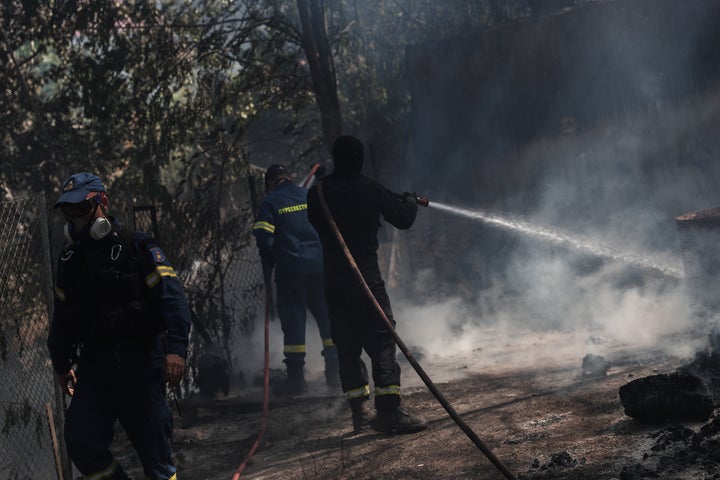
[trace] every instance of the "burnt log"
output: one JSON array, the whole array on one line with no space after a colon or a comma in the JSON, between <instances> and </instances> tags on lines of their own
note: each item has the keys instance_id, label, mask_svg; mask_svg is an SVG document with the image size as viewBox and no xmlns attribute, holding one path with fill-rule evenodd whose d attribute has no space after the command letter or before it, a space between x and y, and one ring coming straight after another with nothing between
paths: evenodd
<instances>
[{"instance_id":1,"label":"burnt log","mask_svg":"<svg viewBox=\"0 0 720 480\"><path fill-rule=\"evenodd\" d=\"M660 374L637 379L619 388L619 395L625 414L641 422L660 423L671 421L707 421L713 413L713 403L703 382L700 378L692 375L673 373L675 374Z\"/></svg>"}]
</instances>

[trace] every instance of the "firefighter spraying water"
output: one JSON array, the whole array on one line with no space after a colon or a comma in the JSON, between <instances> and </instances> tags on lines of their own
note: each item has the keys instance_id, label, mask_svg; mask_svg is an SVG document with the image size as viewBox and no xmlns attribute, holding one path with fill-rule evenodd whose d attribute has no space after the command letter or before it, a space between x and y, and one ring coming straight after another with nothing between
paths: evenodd
<instances>
[{"instance_id":1,"label":"firefighter spraying water","mask_svg":"<svg viewBox=\"0 0 720 480\"><path fill-rule=\"evenodd\" d=\"M408 229L414 223L418 205L427 206L430 201L415 193L396 194L361 174L364 152L362 142L355 137L341 136L335 142L333 149L334 172L308 192L308 217L318 231L323 247L327 297L334 341L338 348L341 384L351 408L353 428L356 433L368 425L380 432L412 433L424 430L427 426L426 421L405 411L400 395L400 368L395 359L395 349L397 345L426 385L462 430L507 479L516 478L485 445L449 404L414 358L396 331L389 300L377 262L379 216L401 230ZM370 392L367 369L360 357L363 350L370 356L375 390L375 412L370 405Z\"/></svg>"}]
</instances>

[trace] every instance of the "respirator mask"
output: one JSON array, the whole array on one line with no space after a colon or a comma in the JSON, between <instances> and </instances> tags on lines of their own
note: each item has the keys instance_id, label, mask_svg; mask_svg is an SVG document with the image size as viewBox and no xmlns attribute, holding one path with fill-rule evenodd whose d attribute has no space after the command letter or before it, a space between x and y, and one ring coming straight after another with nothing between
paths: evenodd
<instances>
[{"instance_id":1,"label":"respirator mask","mask_svg":"<svg viewBox=\"0 0 720 480\"><path fill-rule=\"evenodd\" d=\"M71 222L66 223L64 229L64 233L67 240L71 242L76 241L82 238L84 232L86 231L93 240L100 240L107 236L112 230L112 224L106 217L101 217L91 222L87 227L78 232Z\"/></svg>"},{"instance_id":2,"label":"respirator mask","mask_svg":"<svg viewBox=\"0 0 720 480\"><path fill-rule=\"evenodd\" d=\"M86 225L80 229L76 228L73 222L74 218L89 216L92 209L93 217L98 207L100 208L105 197L101 192L97 195L79 204L67 204L60 206L67 221L64 228L64 233L67 240L73 242L81 239L87 235L94 240L100 240L107 236L112 230L112 223L105 217L99 217L92 220Z\"/></svg>"}]
</instances>

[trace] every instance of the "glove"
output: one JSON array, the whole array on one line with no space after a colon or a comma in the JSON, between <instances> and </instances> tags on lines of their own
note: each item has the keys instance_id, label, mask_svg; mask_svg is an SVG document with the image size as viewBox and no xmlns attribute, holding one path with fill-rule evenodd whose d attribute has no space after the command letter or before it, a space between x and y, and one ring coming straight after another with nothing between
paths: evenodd
<instances>
[{"instance_id":1,"label":"glove","mask_svg":"<svg viewBox=\"0 0 720 480\"><path fill-rule=\"evenodd\" d=\"M56 381L66 395L73 396L74 394L75 384L77 383L77 379L75 373L73 369L69 369L66 373L59 374L55 373Z\"/></svg>"},{"instance_id":2,"label":"glove","mask_svg":"<svg viewBox=\"0 0 720 480\"><path fill-rule=\"evenodd\" d=\"M416 193L412 192L403 192L402 195L403 201L415 204L418 196Z\"/></svg>"}]
</instances>

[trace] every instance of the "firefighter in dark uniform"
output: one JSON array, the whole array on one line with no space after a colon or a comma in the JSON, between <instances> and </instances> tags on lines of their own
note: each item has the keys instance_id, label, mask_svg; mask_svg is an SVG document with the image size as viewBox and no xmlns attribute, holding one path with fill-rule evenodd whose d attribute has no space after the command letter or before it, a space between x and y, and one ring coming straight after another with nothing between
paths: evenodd
<instances>
[{"instance_id":1,"label":"firefighter in dark uniform","mask_svg":"<svg viewBox=\"0 0 720 480\"><path fill-rule=\"evenodd\" d=\"M341 384L352 409L353 426L356 432L369 423L376 431L409 433L423 430L426 426L424 420L411 415L401 406L400 385L400 367L396 360L396 344L384 321L363 289L330 226L319 200L317 185L308 191L308 214L310 221L319 233L323 248L327 298L334 342L338 349ZM361 174L364 152L362 142L353 136L341 136L335 141L332 152L335 171L322 181L322 190L332 216L367 284L389 320L394 324L390 303L377 261L377 233L380 226L380 216L398 229L409 229L414 222L417 212L414 195L398 196L380 184ZM371 360L376 416L369 404L370 392L367 369L360 357L364 349Z\"/></svg>"},{"instance_id":2,"label":"firefighter in dark uniform","mask_svg":"<svg viewBox=\"0 0 720 480\"><path fill-rule=\"evenodd\" d=\"M66 220L65 232L68 243L57 264L54 313L47 343L57 381L65 392L72 396L66 415L65 438L71 459L84 478L117 480L129 478L109 450L114 434L114 421L119 420L137 452L146 478L153 480L177 479L171 455L172 413L166 399L166 381L175 386L183 377L190 324L190 312L185 295L175 272L154 240L142 233L125 231L108 212L108 199L104 185L96 175L84 172L72 175L64 184L62 194L56 203Z\"/></svg>"},{"instance_id":3,"label":"firefighter in dark uniform","mask_svg":"<svg viewBox=\"0 0 720 480\"><path fill-rule=\"evenodd\" d=\"M323 344L322 354L325 362L325 378L328 386L337 387L339 383L337 352L332 339L324 292L322 265L322 248L317 233L307 219L306 189L293 183L291 173L282 165L273 165L267 169L265 176L266 194L261 202L253 229L262 263L266 276L274 267L278 313L284 336L284 361L286 365L287 377L273 388L274 393L281 395L299 395L307 389L304 373L306 350L306 309L309 309L316 321Z\"/></svg>"}]
</instances>

